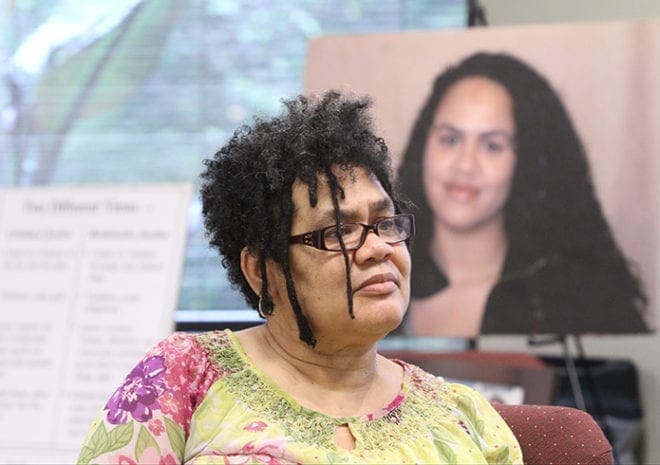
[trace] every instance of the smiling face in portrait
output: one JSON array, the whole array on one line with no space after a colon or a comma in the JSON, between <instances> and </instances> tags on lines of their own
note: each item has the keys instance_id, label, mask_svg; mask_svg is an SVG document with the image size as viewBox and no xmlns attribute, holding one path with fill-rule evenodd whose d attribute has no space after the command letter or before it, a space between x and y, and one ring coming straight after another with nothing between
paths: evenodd
<instances>
[{"instance_id":1,"label":"smiling face in portrait","mask_svg":"<svg viewBox=\"0 0 660 465\"><path fill-rule=\"evenodd\" d=\"M290 264L294 283L301 306L321 347L328 346L357 345L375 342L400 325L409 301L410 258L406 242L389 244L370 230L361 248L348 252L353 293L354 319L348 313L346 270L344 257L340 251L328 251L302 244L290 244ZM376 178L361 168L356 168L351 172L336 172L346 196L338 199L341 223L354 222L372 224L378 219L396 214L393 203ZM334 213L329 187L325 181L320 180L318 190L318 204L313 208L309 201L308 186L298 180L293 184L292 199L295 208L291 231L292 236L334 225ZM284 280L281 276L277 281L279 300L284 306L288 303ZM294 316L289 308L282 313Z\"/></svg>"},{"instance_id":2,"label":"smiling face in portrait","mask_svg":"<svg viewBox=\"0 0 660 465\"><path fill-rule=\"evenodd\" d=\"M438 106L426 142L423 165L423 180L427 201L434 215L436 227L442 227L455 231L470 231L494 224L503 226L503 209L509 193L516 162L515 147L515 126L512 100L504 87L492 80L484 77L467 77L450 86Z\"/></svg>"}]
</instances>

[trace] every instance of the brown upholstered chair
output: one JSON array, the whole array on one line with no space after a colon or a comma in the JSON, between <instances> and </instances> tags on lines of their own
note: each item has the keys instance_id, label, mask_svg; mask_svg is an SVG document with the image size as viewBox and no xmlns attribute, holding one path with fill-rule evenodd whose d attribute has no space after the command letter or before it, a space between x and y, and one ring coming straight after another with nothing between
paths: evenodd
<instances>
[{"instance_id":1,"label":"brown upholstered chair","mask_svg":"<svg viewBox=\"0 0 660 465\"><path fill-rule=\"evenodd\" d=\"M569 407L536 405L515 405L493 404L515 434L521 447L525 464L530 465L569 464L574 465L613 464L612 448L602 431L591 415L583 411Z\"/></svg>"}]
</instances>

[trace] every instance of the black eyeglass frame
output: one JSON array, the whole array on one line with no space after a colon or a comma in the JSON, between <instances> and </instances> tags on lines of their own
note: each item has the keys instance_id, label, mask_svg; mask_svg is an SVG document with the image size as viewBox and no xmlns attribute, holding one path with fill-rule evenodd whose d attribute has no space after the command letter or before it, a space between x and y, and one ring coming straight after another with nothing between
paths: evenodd
<instances>
[{"instance_id":1,"label":"black eyeglass frame","mask_svg":"<svg viewBox=\"0 0 660 465\"><path fill-rule=\"evenodd\" d=\"M416 235L414 214L399 214L380 218L371 224L366 224L358 222L340 223L340 227L345 225L352 224L359 225L363 227L361 238L357 246L353 247L346 247L346 251L353 251L359 249L364 243L369 232L372 231L379 237L381 237L378 231L378 225L384 221L399 217L405 217L410 219L410 232L409 236L403 239L392 242L382 239L386 242L391 245L406 241ZM341 251L341 248L335 249L331 249L326 247L324 239L325 231L334 229L338 229L336 225L332 225L324 228L296 235L290 236L289 241L292 244L301 244L313 247L321 250L334 252Z\"/></svg>"}]
</instances>

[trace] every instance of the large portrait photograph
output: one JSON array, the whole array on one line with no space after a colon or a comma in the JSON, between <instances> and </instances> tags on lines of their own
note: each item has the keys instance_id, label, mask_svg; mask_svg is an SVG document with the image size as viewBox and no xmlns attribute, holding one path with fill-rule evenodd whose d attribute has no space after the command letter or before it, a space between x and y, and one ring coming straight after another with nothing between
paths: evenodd
<instances>
[{"instance_id":1,"label":"large portrait photograph","mask_svg":"<svg viewBox=\"0 0 660 465\"><path fill-rule=\"evenodd\" d=\"M309 45L305 87L310 93L334 87L373 97L377 125L392 153L394 174L406 203L403 208L415 215L417 234L411 246L412 271L411 302L401 331L403 335L472 338L481 334L630 334L654 332L658 274L658 202L660 102L660 21L625 22L486 28L450 31L319 38Z\"/></svg>"}]
</instances>

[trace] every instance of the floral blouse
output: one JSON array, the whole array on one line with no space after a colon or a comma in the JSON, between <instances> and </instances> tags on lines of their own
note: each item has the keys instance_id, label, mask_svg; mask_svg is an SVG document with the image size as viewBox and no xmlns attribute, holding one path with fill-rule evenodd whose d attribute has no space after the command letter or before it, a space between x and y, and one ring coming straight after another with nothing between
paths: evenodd
<instances>
[{"instance_id":1,"label":"floral blouse","mask_svg":"<svg viewBox=\"0 0 660 465\"><path fill-rule=\"evenodd\" d=\"M195 335L176 332L158 344L141 360L111 397L93 424L82 446L78 463L159 464L230 464L261 463L265 464L314 463L426 463L441 464L522 463L521 450L514 436L504 421L481 395L464 385L447 383L415 366L399 361L405 373L401 391L391 403L379 411L359 417L333 418L301 406L249 360L232 331L226 330ZM346 424L355 441L355 447L350 451L338 446L334 442L335 427Z\"/></svg>"}]
</instances>

